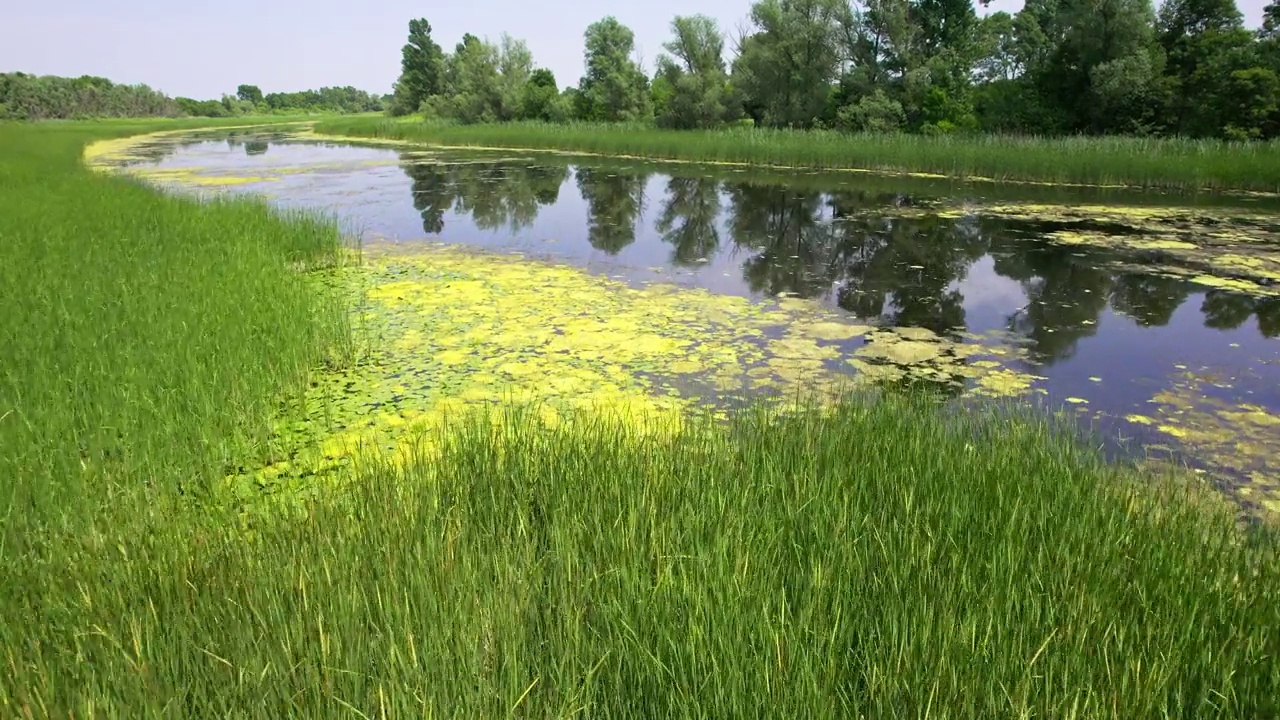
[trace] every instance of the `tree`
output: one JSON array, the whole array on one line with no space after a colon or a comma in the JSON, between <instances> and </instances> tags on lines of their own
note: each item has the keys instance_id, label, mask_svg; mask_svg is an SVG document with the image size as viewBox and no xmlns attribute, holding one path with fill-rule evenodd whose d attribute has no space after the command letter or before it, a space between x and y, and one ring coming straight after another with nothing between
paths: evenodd
<instances>
[{"instance_id":1,"label":"tree","mask_svg":"<svg viewBox=\"0 0 1280 720\"><path fill-rule=\"evenodd\" d=\"M686 129L714 127L737 117L741 105L729 85L723 57L724 37L715 21L707 16L697 15L686 17L676 17L671 24L673 39L664 44L664 49L671 54L658 57L658 73L654 83L653 97L656 117L661 126Z\"/></svg>"},{"instance_id":2,"label":"tree","mask_svg":"<svg viewBox=\"0 0 1280 720\"><path fill-rule=\"evenodd\" d=\"M1162 73L1163 58L1155 38L1154 11L1150 0L1029 0L1019 15L1022 33L1028 73L1036 95L1048 106L1045 110L1062 118L1061 130L1099 133L1119 128L1137 129L1150 120L1141 114L1155 112L1148 99L1158 95L1155 84Z\"/></svg>"},{"instance_id":3,"label":"tree","mask_svg":"<svg viewBox=\"0 0 1280 720\"><path fill-rule=\"evenodd\" d=\"M429 100L429 106L435 114L465 123L492 122L499 120L502 110L502 93L499 65L501 61L501 52L498 47L469 33L457 45L454 52L446 59L442 91Z\"/></svg>"},{"instance_id":4,"label":"tree","mask_svg":"<svg viewBox=\"0 0 1280 720\"><path fill-rule=\"evenodd\" d=\"M1232 71L1223 84L1221 96L1221 105L1217 107L1222 125L1222 133L1226 138L1238 140L1258 139L1280 135L1280 76L1268 68L1252 67Z\"/></svg>"},{"instance_id":5,"label":"tree","mask_svg":"<svg viewBox=\"0 0 1280 720\"><path fill-rule=\"evenodd\" d=\"M1023 68L1016 50L1016 39L1014 17L1006 12L996 12L982 19L977 30L977 38L978 46L976 68L977 79L981 82L989 83L1003 81L1011 81L1021 75Z\"/></svg>"},{"instance_id":6,"label":"tree","mask_svg":"<svg viewBox=\"0 0 1280 720\"><path fill-rule=\"evenodd\" d=\"M395 97L392 108L394 114L403 115L417 111L422 102L440 93L443 68L443 53L440 47L431 37L432 27L426 19L410 20L408 40L402 49L402 70L395 86Z\"/></svg>"},{"instance_id":7,"label":"tree","mask_svg":"<svg viewBox=\"0 0 1280 720\"><path fill-rule=\"evenodd\" d=\"M584 57L586 72L579 84L576 113L580 118L601 121L639 120L649 114L648 81L640 67L631 57L634 51L634 33L611 15L589 25L584 34L585 42Z\"/></svg>"},{"instance_id":8,"label":"tree","mask_svg":"<svg viewBox=\"0 0 1280 720\"><path fill-rule=\"evenodd\" d=\"M1259 33L1260 38L1264 40L1275 40L1280 39L1280 0L1274 0L1263 8L1263 18Z\"/></svg>"},{"instance_id":9,"label":"tree","mask_svg":"<svg viewBox=\"0 0 1280 720\"><path fill-rule=\"evenodd\" d=\"M663 44L664 49L683 65L684 71L694 74L703 73L725 73L725 62L723 58L724 38L715 20L705 15L675 16L670 26L674 38Z\"/></svg>"},{"instance_id":10,"label":"tree","mask_svg":"<svg viewBox=\"0 0 1280 720\"><path fill-rule=\"evenodd\" d=\"M1158 38L1166 56L1166 68L1171 90L1169 129L1180 134L1203 135L1217 134L1223 124L1217 116L1216 103L1207 100L1219 94L1223 77L1249 63L1237 50L1252 44L1252 37L1243 28L1243 19L1234 0L1165 0L1161 5L1158 17Z\"/></svg>"},{"instance_id":11,"label":"tree","mask_svg":"<svg viewBox=\"0 0 1280 720\"><path fill-rule=\"evenodd\" d=\"M549 69L539 68L532 72L524 87L520 114L522 118L550 122L562 121L567 115L567 109L558 89L554 75Z\"/></svg>"},{"instance_id":12,"label":"tree","mask_svg":"<svg viewBox=\"0 0 1280 720\"><path fill-rule=\"evenodd\" d=\"M751 7L751 19L757 31L741 41L733 71L734 85L749 96L758 122L777 127L812 127L824 113L831 83L835 79L842 56L838 40L849 11L844 0L760 0Z\"/></svg>"},{"instance_id":13,"label":"tree","mask_svg":"<svg viewBox=\"0 0 1280 720\"><path fill-rule=\"evenodd\" d=\"M259 87L252 85L242 84L237 87L236 95L239 100L255 104L263 102L263 94Z\"/></svg>"},{"instance_id":14,"label":"tree","mask_svg":"<svg viewBox=\"0 0 1280 720\"><path fill-rule=\"evenodd\" d=\"M498 88L499 102L497 111L498 119L506 121L521 119L527 86L533 74L533 57L524 40L514 39L504 32L501 41L498 58ZM552 78L552 87L554 90L554 78Z\"/></svg>"}]
</instances>

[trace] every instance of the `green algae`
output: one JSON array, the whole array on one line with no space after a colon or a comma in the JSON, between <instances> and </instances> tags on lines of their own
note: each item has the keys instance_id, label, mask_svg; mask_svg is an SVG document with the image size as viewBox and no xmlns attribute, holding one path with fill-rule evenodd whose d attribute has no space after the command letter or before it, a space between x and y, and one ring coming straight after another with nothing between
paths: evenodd
<instances>
[{"instance_id":1,"label":"green algae","mask_svg":"<svg viewBox=\"0 0 1280 720\"><path fill-rule=\"evenodd\" d=\"M1214 390L1232 387L1237 381L1235 377L1219 373L1186 370L1176 374L1168 387L1153 395L1149 402L1151 411L1124 416L1128 422L1154 430L1175 441L1180 448L1188 450L1224 482L1226 491L1240 500L1274 514L1280 514L1280 415L1254 404L1231 402L1215 395Z\"/></svg>"},{"instance_id":2,"label":"green algae","mask_svg":"<svg viewBox=\"0 0 1280 720\"><path fill-rule=\"evenodd\" d=\"M266 175L212 174L206 173L197 168L138 168L129 174L143 179L159 183L183 186L210 187L232 186L275 181L278 177Z\"/></svg>"},{"instance_id":3,"label":"green algae","mask_svg":"<svg viewBox=\"0 0 1280 720\"><path fill-rule=\"evenodd\" d=\"M980 208L975 213L1028 222L1066 224L1070 227L1042 232L1042 237L1053 243L1072 246L1089 246L1114 256L1094 258L1100 263L1118 269L1184 279L1206 288L1227 290L1256 297L1280 297L1280 220L1270 214L1229 209L1213 211L1201 208L1015 205L993 205Z\"/></svg>"},{"instance_id":4,"label":"green algae","mask_svg":"<svg viewBox=\"0 0 1280 720\"><path fill-rule=\"evenodd\" d=\"M907 380L955 386L967 395L1002 397L1027 393L1036 379L1010 366L1021 355L1018 348L953 341L919 328L877 328L848 322L841 314L783 300L765 303L662 284L634 286L557 264L430 243L377 243L365 248L363 265L342 270L335 280L349 289L357 321L373 338L369 360L357 367L319 377L302 405L283 414L277 425L278 460L264 467L233 474L228 481L237 493L301 491L372 454L401 462L432 452L437 431L466 409L504 402L534 408L542 422L554 424L585 414L621 418L659 436L679 431L686 416L701 406L723 409L748 398L773 397L830 403L851 389Z\"/></svg>"}]
</instances>

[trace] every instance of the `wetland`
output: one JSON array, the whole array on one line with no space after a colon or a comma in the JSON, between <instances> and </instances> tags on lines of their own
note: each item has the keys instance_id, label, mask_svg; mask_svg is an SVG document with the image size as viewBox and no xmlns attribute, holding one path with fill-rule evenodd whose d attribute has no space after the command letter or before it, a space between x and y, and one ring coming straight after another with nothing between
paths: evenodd
<instances>
[{"instance_id":1,"label":"wetland","mask_svg":"<svg viewBox=\"0 0 1280 720\"><path fill-rule=\"evenodd\" d=\"M193 132L193 122L1 124L0 289L0 475L13 477L0 500L0 715L18 717L294 717L697 716L897 717L939 706L948 717L1271 717L1280 693L1280 543L1267 514L1273 395L1269 208L1259 198L1218 200L949 183L935 179L734 170L506 151L485 153L326 141L299 123ZM1169 467L1163 457L1191 462L1210 483Z\"/></svg>"},{"instance_id":2,"label":"wetland","mask_svg":"<svg viewBox=\"0 0 1280 720\"><path fill-rule=\"evenodd\" d=\"M648 163L527 151L465 151L332 140L297 127L164 134L90 152L92 161L177 190L262 195L280 207L330 212L360 240L362 261L337 283L354 293L360 327L378 338L368 362L313 383L312 414L281 422L277 459L263 468L239 468L228 477L255 487L295 482L343 462L364 442L395 451L449 408L513 397L539 403L548 419L575 406L606 404L652 412L695 406L725 409L756 398L810 392L828 400L852 387L925 386L958 399L1029 399L1046 412L1074 417L1116 457L1172 459L1198 470L1250 511L1280 511L1280 201L1275 198L962 183L952 180Z\"/></svg>"}]
</instances>

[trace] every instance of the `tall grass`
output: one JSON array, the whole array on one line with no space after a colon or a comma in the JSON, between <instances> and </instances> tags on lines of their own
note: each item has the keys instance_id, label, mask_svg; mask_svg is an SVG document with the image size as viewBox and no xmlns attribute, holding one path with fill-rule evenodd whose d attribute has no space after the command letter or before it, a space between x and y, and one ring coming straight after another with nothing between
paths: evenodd
<instances>
[{"instance_id":1,"label":"tall grass","mask_svg":"<svg viewBox=\"0 0 1280 720\"><path fill-rule=\"evenodd\" d=\"M339 306L323 302L288 265L325 263L335 256L341 238L333 222L299 215L283 220L258 200L225 200L205 203L160 194L133 181L90 172L80 162L84 143L102 137L182 124L151 121L0 126L0 367L0 520L47 521L90 507L116 492L153 491L162 497L198 492L233 463L259 453L271 404L304 381L307 373L346 338Z\"/></svg>"},{"instance_id":2,"label":"tall grass","mask_svg":"<svg viewBox=\"0 0 1280 720\"><path fill-rule=\"evenodd\" d=\"M347 505L317 505L308 522L267 526L253 541L195 520L118 544L112 532L46 551L58 567L30 566L5 593L6 622L0 630L0 714L70 717L805 717L1067 718L1272 717L1280 708L1280 572L1273 549L1237 536L1230 520L1171 493L1161 502L1039 421L995 415L960 419L921 404L891 400L847 405L833 416L744 414L725 427L698 422L676 439L641 441L622 424L588 420L550 431L520 412L455 428L441 459L397 481L389 474L368 474Z\"/></svg>"},{"instance_id":3,"label":"tall grass","mask_svg":"<svg viewBox=\"0 0 1280 720\"><path fill-rule=\"evenodd\" d=\"M496 125L463 125L394 121L368 117L325 120L315 126L320 133L455 145L542 149L706 162L728 162L834 170L858 169L931 173L964 178L988 178L996 180L1221 190L1280 191L1280 141L1260 143L1118 137L1084 137L1050 138L985 135L924 136L905 134L846 134L837 132L740 129L709 131L669 131L641 125L515 123Z\"/></svg>"}]
</instances>

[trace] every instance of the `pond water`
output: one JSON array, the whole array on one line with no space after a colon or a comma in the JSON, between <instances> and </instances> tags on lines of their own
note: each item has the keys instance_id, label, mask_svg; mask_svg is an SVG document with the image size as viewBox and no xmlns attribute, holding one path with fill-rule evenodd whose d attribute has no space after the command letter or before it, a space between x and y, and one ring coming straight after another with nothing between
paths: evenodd
<instances>
[{"instance_id":1,"label":"pond water","mask_svg":"<svg viewBox=\"0 0 1280 720\"><path fill-rule=\"evenodd\" d=\"M280 205L330 211L372 246L411 247L432 240L560 263L637 288L657 284L705 291L718 298L741 298L758 307L813 305L813 324L846 322L862 331L825 331L834 340L850 340L878 327L903 332L889 358L911 364L920 339L961 343L996 338L1009 349L1001 362L1027 380L1032 397L1087 419L1109 438L1133 437L1148 448L1167 449L1209 473L1245 505L1280 507L1280 202L1262 197L1195 197L1113 190L982 184L849 173L829 174L634 162L508 151L447 151L418 147L360 146L292 135L221 132L155 139L133 149L128 170L165 185L264 194ZM856 374L869 366L818 353L816 344L798 358ZM514 272L501 263L478 272Z\"/></svg>"}]
</instances>

